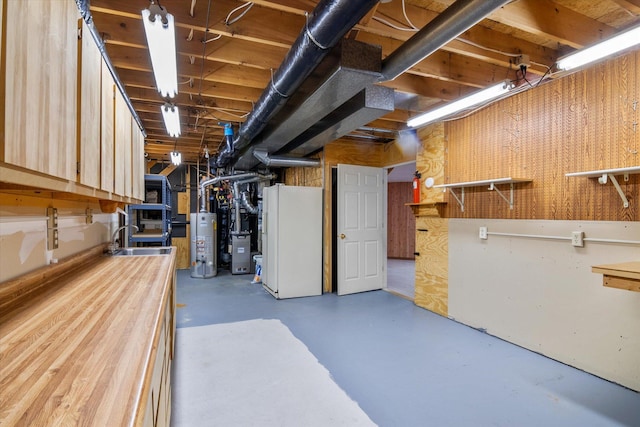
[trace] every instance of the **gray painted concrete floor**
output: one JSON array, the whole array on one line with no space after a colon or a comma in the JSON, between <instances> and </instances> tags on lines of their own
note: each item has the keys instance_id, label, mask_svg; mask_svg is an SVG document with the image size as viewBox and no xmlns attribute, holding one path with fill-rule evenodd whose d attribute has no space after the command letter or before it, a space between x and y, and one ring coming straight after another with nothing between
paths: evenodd
<instances>
[{"instance_id":1,"label":"gray painted concrete floor","mask_svg":"<svg viewBox=\"0 0 640 427\"><path fill-rule=\"evenodd\" d=\"M393 259L387 259L387 290L397 293L413 301L415 297L415 260Z\"/></svg>"},{"instance_id":2,"label":"gray painted concrete floor","mask_svg":"<svg viewBox=\"0 0 640 427\"><path fill-rule=\"evenodd\" d=\"M191 279L188 270L179 270L177 292L177 324L179 328L263 318L281 320L329 371L336 382L379 426L640 426L640 394L511 344L415 306L412 302L383 290L339 297L334 294L277 301L257 284L250 284L253 275L232 276L226 271L211 279ZM180 340L176 344L176 358L180 357Z\"/></svg>"}]
</instances>

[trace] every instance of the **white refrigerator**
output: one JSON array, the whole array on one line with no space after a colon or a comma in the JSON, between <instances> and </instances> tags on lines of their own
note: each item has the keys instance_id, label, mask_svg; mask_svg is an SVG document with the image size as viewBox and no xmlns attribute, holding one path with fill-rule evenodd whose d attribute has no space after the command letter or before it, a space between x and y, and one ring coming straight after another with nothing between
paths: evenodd
<instances>
[{"instance_id":1,"label":"white refrigerator","mask_svg":"<svg viewBox=\"0 0 640 427\"><path fill-rule=\"evenodd\" d=\"M264 288L277 299L322 295L322 189L317 187L288 186L279 184L263 189L262 248L262 269L261 278Z\"/></svg>"}]
</instances>

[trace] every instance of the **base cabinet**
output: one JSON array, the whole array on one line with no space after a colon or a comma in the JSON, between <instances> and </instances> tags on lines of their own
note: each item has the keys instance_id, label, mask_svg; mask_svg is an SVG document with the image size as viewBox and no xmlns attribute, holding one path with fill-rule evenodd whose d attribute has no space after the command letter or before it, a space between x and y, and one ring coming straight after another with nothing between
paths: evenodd
<instances>
[{"instance_id":1,"label":"base cabinet","mask_svg":"<svg viewBox=\"0 0 640 427\"><path fill-rule=\"evenodd\" d=\"M145 410L144 427L166 427L170 426L171 408L171 363L173 356L173 348L175 336L175 322L174 315L175 299L174 286L173 286L168 299L163 320L161 329L159 334L157 351L153 366L149 366L153 373L147 403Z\"/></svg>"}]
</instances>

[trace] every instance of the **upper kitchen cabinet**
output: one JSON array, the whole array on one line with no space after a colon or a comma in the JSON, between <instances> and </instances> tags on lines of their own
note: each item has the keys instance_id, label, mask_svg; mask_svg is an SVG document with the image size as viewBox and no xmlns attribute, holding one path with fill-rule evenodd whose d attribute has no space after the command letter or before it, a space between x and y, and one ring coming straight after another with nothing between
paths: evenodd
<instances>
[{"instance_id":1,"label":"upper kitchen cabinet","mask_svg":"<svg viewBox=\"0 0 640 427\"><path fill-rule=\"evenodd\" d=\"M76 4L73 0L2 0L0 20L2 24L0 47L2 53L0 91L4 100L0 114L0 188L53 191L75 197L114 201L120 203L138 203L144 199L144 135L130 109L125 96L120 92L90 28L80 17Z\"/></svg>"},{"instance_id":2,"label":"upper kitchen cabinet","mask_svg":"<svg viewBox=\"0 0 640 427\"><path fill-rule=\"evenodd\" d=\"M3 51L5 59L4 86L5 101L3 118L5 133L0 144L0 161L63 179L76 180L77 144L77 75L78 57L77 20L79 16L75 3L71 1L34 0L24 1L5 0L3 22Z\"/></svg>"},{"instance_id":3,"label":"upper kitchen cabinet","mask_svg":"<svg viewBox=\"0 0 640 427\"><path fill-rule=\"evenodd\" d=\"M123 97L119 91L116 91L115 104L115 162L114 166L115 174L115 183L114 192L118 195L130 197L132 192L132 182L131 178L132 170L132 140L132 125L131 116Z\"/></svg>"},{"instance_id":4,"label":"upper kitchen cabinet","mask_svg":"<svg viewBox=\"0 0 640 427\"><path fill-rule=\"evenodd\" d=\"M79 183L95 188L100 188L101 168L101 106L102 58L99 50L90 33L85 22L81 20L81 38L78 43L81 55L79 76L81 84L80 97L80 127L79 144L80 150L78 170L80 175ZM108 96L113 97L113 92Z\"/></svg>"}]
</instances>

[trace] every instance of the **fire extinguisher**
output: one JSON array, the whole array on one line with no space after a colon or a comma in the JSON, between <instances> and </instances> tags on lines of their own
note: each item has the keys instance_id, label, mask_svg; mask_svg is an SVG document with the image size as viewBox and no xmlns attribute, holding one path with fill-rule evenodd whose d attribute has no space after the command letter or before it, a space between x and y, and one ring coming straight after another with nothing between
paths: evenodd
<instances>
[{"instance_id":1,"label":"fire extinguisher","mask_svg":"<svg viewBox=\"0 0 640 427\"><path fill-rule=\"evenodd\" d=\"M421 175L417 170L414 175L413 184L413 203L420 203L420 181Z\"/></svg>"}]
</instances>

